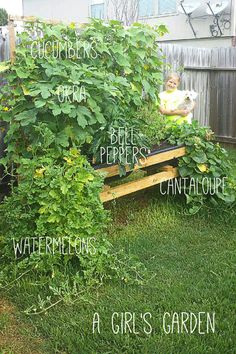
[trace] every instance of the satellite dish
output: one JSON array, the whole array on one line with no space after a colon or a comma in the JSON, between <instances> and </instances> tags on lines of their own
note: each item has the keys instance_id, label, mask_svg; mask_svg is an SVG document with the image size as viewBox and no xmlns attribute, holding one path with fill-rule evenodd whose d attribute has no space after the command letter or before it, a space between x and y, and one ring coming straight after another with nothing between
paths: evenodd
<instances>
[{"instance_id":1,"label":"satellite dish","mask_svg":"<svg viewBox=\"0 0 236 354\"><path fill-rule=\"evenodd\" d=\"M225 10L228 6L229 5L229 1L228 0L224 0L220 1L221 0L216 0L214 1L208 1L207 4L209 4L206 9L206 13L209 15L216 15L220 13ZM210 4L210 8L209 6Z\"/></svg>"},{"instance_id":2,"label":"satellite dish","mask_svg":"<svg viewBox=\"0 0 236 354\"><path fill-rule=\"evenodd\" d=\"M201 2L200 1L180 0L179 3L178 9L180 13L184 14L187 17L189 25L195 37L197 37L197 34L193 26L192 21L192 13L196 10L201 6Z\"/></svg>"},{"instance_id":3,"label":"satellite dish","mask_svg":"<svg viewBox=\"0 0 236 354\"><path fill-rule=\"evenodd\" d=\"M201 2L200 1L182 0L180 2L179 0L178 10L180 13L185 14L191 14L201 6Z\"/></svg>"},{"instance_id":4,"label":"satellite dish","mask_svg":"<svg viewBox=\"0 0 236 354\"><path fill-rule=\"evenodd\" d=\"M92 0L91 5L95 5L104 4L104 0Z\"/></svg>"}]
</instances>

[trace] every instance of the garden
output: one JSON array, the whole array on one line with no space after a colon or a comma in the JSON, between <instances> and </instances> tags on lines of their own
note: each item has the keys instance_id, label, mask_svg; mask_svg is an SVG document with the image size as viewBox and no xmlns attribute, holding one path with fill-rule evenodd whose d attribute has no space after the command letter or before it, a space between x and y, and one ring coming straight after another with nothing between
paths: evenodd
<instances>
[{"instance_id":1,"label":"garden","mask_svg":"<svg viewBox=\"0 0 236 354\"><path fill-rule=\"evenodd\" d=\"M1 120L5 137L5 154L1 159L3 180L7 180L8 190L0 205L0 254L1 258L0 281L0 353L233 353L235 346L234 325L236 198L236 153L234 148L223 148L215 139L214 132L196 123L172 124L159 111L159 94L163 80L163 55L156 40L167 32L165 26L152 27L138 23L126 28L118 21L103 22L99 20L93 20L87 25L48 24L40 21L27 22L19 37L14 60L2 69L6 84L1 88L0 99ZM115 189L124 190L135 183L140 186L118 199L115 195ZM166 161L158 159L165 148L173 152ZM102 203L101 194L112 189L110 201ZM118 171L108 179L106 172L111 166ZM158 158L153 165L145 163L154 154ZM185 152L177 157L176 151L183 148ZM178 194L173 186L182 180L184 184L178 184ZM163 178L157 181L158 172Z\"/></svg>"}]
</instances>

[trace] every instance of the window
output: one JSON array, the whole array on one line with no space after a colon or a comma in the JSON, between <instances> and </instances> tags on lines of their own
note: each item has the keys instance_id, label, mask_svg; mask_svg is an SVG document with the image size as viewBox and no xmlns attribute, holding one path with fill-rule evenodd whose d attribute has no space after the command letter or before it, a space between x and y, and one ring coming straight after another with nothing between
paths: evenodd
<instances>
[{"instance_id":1,"label":"window","mask_svg":"<svg viewBox=\"0 0 236 354\"><path fill-rule=\"evenodd\" d=\"M153 0L139 0L139 17L146 17L154 15L153 8Z\"/></svg>"},{"instance_id":2,"label":"window","mask_svg":"<svg viewBox=\"0 0 236 354\"><path fill-rule=\"evenodd\" d=\"M98 3L100 4L95 4L91 5L91 17L93 18L104 19L104 3Z\"/></svg>"},{"instance_id":3,"label":"window","mask_svg":"<svg viewBox=\"0 0 236 354\"><path fill-rule=\"evenodd\" d=\"M176 13L177 9L177 1L175 0L158 0L158 14L162 15L165 14Z\"/></svg>"},{"instance_id":4,"label":"window","mask_svg":"<svg viewBox=\"0 0 236 354\"><path fill-rule=\"evenodd\" d=\"M177 12L177 0L139 0L139 17L146 17L163 15L168 14L172 14Z\"/></svg>"}]
</instances>

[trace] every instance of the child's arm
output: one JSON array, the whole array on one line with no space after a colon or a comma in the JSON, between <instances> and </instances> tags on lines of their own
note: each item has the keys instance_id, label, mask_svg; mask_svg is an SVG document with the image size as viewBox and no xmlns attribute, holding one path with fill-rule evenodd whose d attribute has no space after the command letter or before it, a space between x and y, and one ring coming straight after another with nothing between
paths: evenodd
<instances>
[{"instance_id":1,"label":"child's arm","mask_svg":"<svg viewBox=\"0 0 236 354\"><path fill-rule=\"evenodd\" d=\"M168 110L162 107L160 107L160 112L165 115L171 116L174 115L187 116L190 112L190 110Z\"/></svg>"}]
</instances>

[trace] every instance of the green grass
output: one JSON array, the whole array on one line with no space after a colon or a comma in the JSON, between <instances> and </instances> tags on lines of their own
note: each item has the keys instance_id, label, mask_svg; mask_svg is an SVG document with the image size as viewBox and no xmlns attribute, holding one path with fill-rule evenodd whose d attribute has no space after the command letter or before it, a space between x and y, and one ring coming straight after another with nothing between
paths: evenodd
<instances>
[{"instance_id":1,"label":"green grass","mask_svg":"<svg viewBox=\"0 0 236 354\"><path fill-rule=\"evenodd\" d=\"M233 164L233 170L235 177L236 175L236 149L234 148L228 148L227 150L230 158Z\"/></svg>"},{"instance_id":2,"label":"green grass","mask_svg":"<svg viewBox=\"0 0 236 354\"><path fill-rule=\"evenodd\" d=\"M21 321L31 324L35 334L45 339L44 353L65 353L72 354L103 353L168 354L172 353L195 354L206 354L236 353L235 320L235 296L236 284L235 280L236 218L236 211L232 210L224 213L208 209L194 216L187 216L184 201L179 197L162 197L158 192L158 187L134 196L125 198L109 205L115 221L108 232L116 248L123 248L128 254L132 254L142 261L150 272L150 276L144 286L132 286L119 284L108 284L91 295L88 303L79 303L72 306L59 305L43 316L27 317L19 314ZM164 312L204 312L216 312L216 332L207 334L165 334L162 327L162 319ZM111 317L113 312L123 313L127 311L137 314L136 328L140 331L139 335L131 334L116 335L112 332ZM21 310L28 307L30 303L36 301L37 288L26 282L8 292L9 297ZM145 335L139 315L149 311L152 315L151 323L154 331L151 335ZM92 321L95 311L101 315L101 334L92 334ZM230 150L230 156L236 168L236 150Z\"/></svg>"},{"instance_id":3,"label":"green grass","mask_svg":"<svg viewBox=\"0 0 236 354\"><path fill-rule=\"evenodd\" d=\"M9 316L9 314L5 313L1 314L0 315L0 332L6 329L10 321Z\"/></svg>"}]
</instances>

